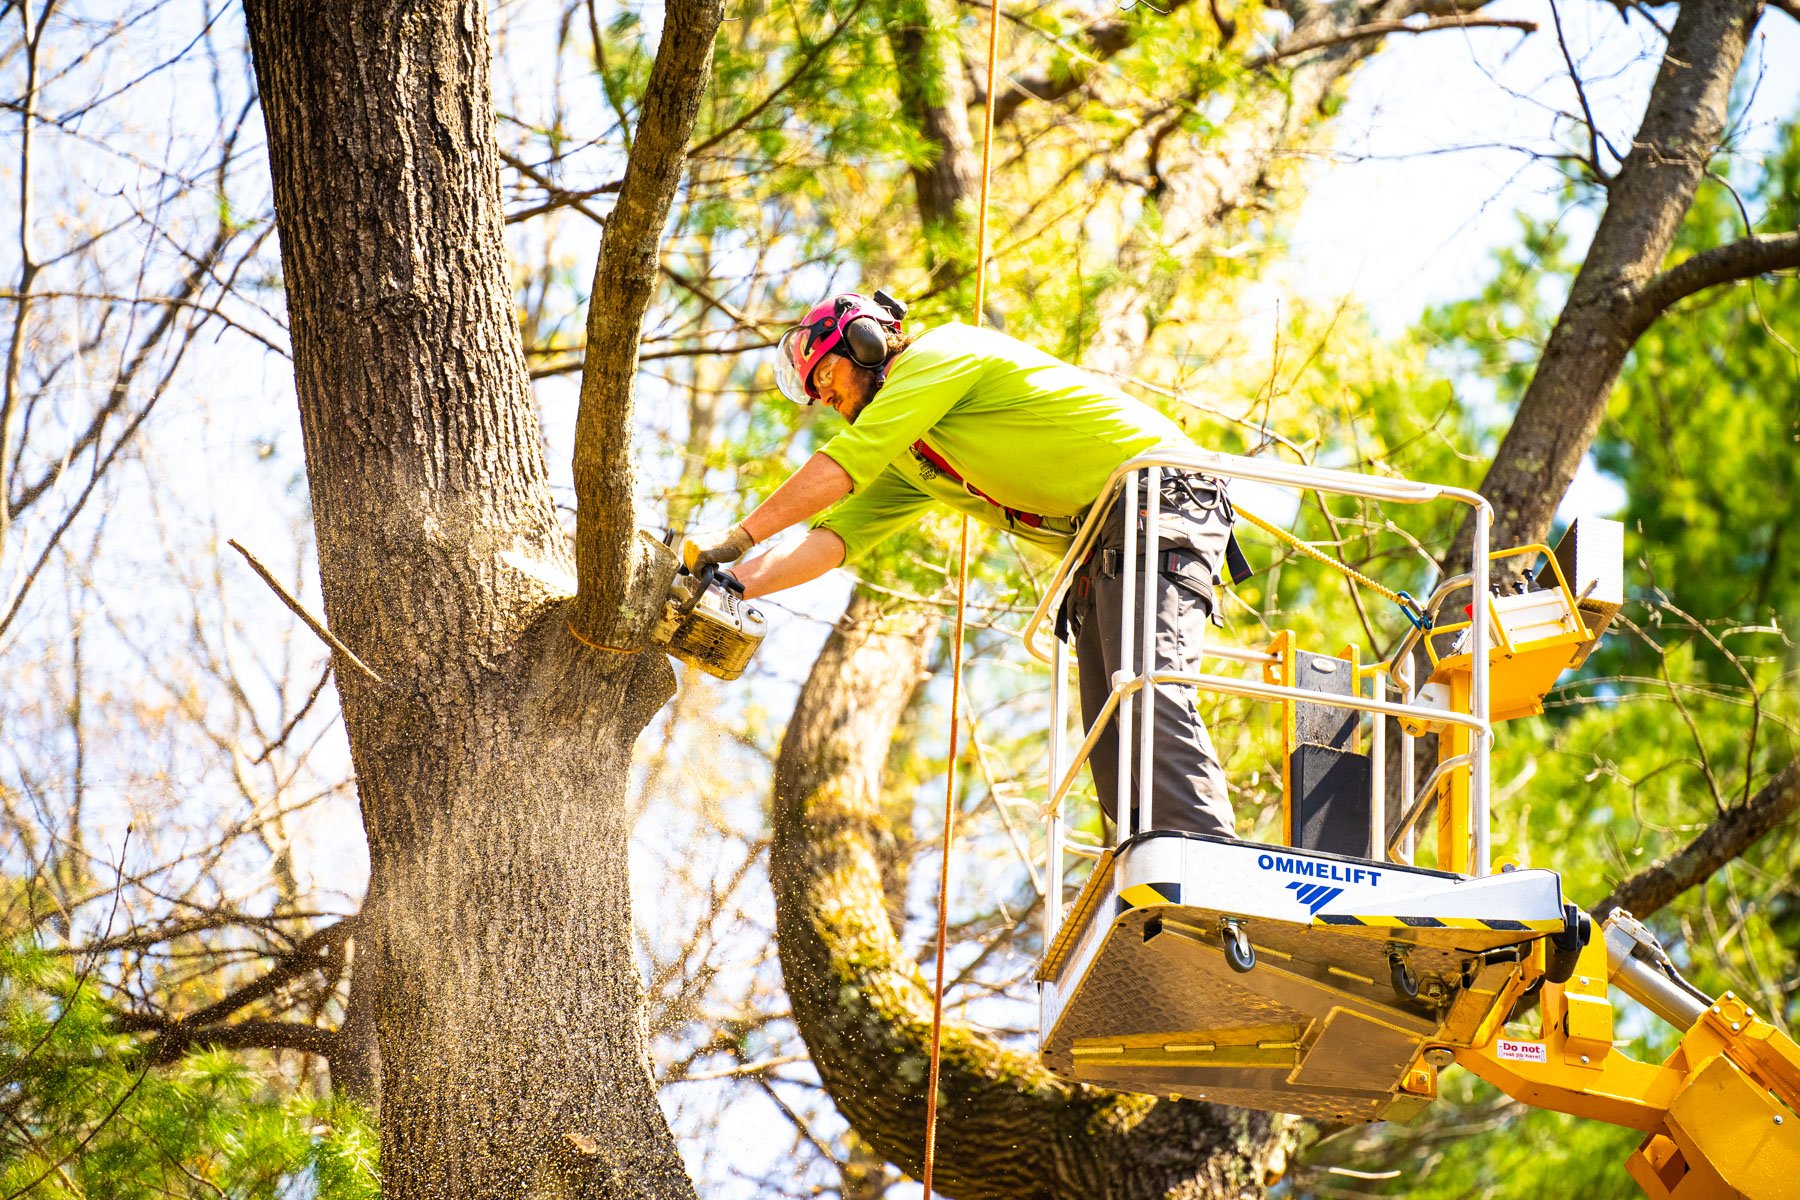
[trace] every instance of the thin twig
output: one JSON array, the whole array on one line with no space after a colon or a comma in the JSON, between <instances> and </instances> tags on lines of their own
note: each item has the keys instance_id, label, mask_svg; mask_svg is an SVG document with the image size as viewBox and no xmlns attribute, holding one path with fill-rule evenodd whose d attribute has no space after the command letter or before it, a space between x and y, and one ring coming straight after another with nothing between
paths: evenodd
<instances>
[{"instance_id":1,"label":"thin twig","mask_svg":"<svg viewBox=\"0 0 1800 1200\"><path fill-rule=\"evenodd\" d=\"M327 628L323 621L313 615L304 604L287 591L266 566L236 539L229 539L228 544L240 554L257 574L304 624L350 665L378 685L385 686L385 681Z\"/></svg>"}]
</instances>

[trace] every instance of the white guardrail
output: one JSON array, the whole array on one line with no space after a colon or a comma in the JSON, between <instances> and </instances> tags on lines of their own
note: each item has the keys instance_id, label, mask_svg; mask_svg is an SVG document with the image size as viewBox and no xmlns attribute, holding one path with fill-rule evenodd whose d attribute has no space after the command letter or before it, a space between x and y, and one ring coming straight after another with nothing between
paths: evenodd
<instances>
[{"instance_id":1,"label":"white guardrail","mask_svg":"<svg viewBox=\"0 0 1800 1200\"><path fill-rule=\"evenodd\" d=\"M1153 694L1157 683L1187 684L1206 691L1269 701L1298 700L1385 716L1418 718L1466 727L1475 733L1467 762L1443 766L1470 771L1471 862L1476 875L1489 874L1489 666L1486 654L1471 654L1471 711L1465 714L1379 698L1386 687L1395 686L1403 698L1411 692L1411 653L1420 633L1412 630L1397 648L1387 675L1378 677L1377 696L1340 696L1214 673L1188 674L1155 670L1153 658L1156 564L1159 555L1160 481L1163 468L1201 471L1211 476L1404 504L1453 501L1474 509L1474 540L1470 572L1440 583L1425 611L1432 614L1453 589L1466 584L1478 598L1489 594L1489 544L1493 513L1485 498L1470 490L1324 468L1283 464L1194 448L1190 450L1160 450L1128 460L1115 470L1091 508L1022 633L1027 650L1053 669L1047 799L1046 898L1048 936L1053 938L1062 921L1064 856L1096 856L1098 851L1066 843L1064 814L1065 798L1110 717L1118 714L1118 841L1153 827L1152 799L1147 786L1134 824L1128 754L1136 753L1140 779L1150 780L1155 745ZM1064 735L1068 720L1068 647L1055 637L1047 653L1039 637L1097 539L1113 504L1140 471L1146 475L1145 539L1140 555L1137 521L1124 523L1123 592L1140 594L1136 629L1132 604L1122 605L1120 658L1131 667L1114 675L1111 693L1083 741L1065 762ZM1395 835L1410 860L1414 828L1426 805L1412 803L1412 737L1403 733L1400 786L1408 818ZM1279 661L1268 653L1208 645L1206 656L1256 665ZM1470 645L1489 645L1490 603L1471 604ZM1373 739L1375 796L1384 793L1383 722L1377 720ZM1374 803L1371 814L1371 846L1386 846L1383 805ZM1433 772L1433 788L1443 772Z\"/></svg>"}]
</instances>

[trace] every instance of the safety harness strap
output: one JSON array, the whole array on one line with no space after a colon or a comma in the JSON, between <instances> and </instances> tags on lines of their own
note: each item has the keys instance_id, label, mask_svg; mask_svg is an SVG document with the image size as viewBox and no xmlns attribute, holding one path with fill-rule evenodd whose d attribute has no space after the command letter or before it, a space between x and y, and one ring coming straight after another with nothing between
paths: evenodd
<instances>
[{"instance_id":1,"label":"safety harness strap","mask_svg":"<svg viewBox=\"0 0 1800 1200\"><path fill-rule=\"evenodd\" d=\"M943 456L931 448L922 438L913 443L913 450L940 473L961 486L970 494L1002 510L1008 520L1034 528L1042 527L1045 520L1044 516L1005 505L962 477ZM1254 572L1233 531L1228 536L1223 563L1225 579L1235 586L1251 576Z\"/></svg>"},{"instance_id":2,"label":"safety harness strap","mask_svg":"<svg viewBox=\"0 0 1800 1200\"><path fill-rule=\"evenodd\" d=\"M1041 515L1010 507L1005 505L963 478L944 457L933 450L921 439L913 442L913 450L942 474L961 486L970 494L1002 510L1009 522L1014 522L1034 528L1042 527L1045 518Z\"/></svg>"}]
</instances>

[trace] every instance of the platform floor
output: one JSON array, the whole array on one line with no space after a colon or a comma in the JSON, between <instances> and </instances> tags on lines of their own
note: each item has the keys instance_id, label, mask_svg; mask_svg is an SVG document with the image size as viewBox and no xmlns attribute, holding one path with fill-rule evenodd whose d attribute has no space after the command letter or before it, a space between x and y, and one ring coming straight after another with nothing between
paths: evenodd
<instances>
[{"instance_id":1,"label":"platform floor","mask_svg":"<svg viewBox=\"0 0 1800 1200\"><path fill-rule=\"evenodd\" d=\"M1560 886L1553 873L1536 871L1475 881L1435 872L1186 835L1153 833L1129 842L1098 867L1045 959L1042 1054L1048 1067L1065 1078L1117 1089L1186 1097L1344 1122L1408 1118L1435 1096L1435 1074L1418 1061L1425 1045L1445 1038L1445 1022L1480 952L1533 939L1560 920ZM1255 969L1241 974L1228 966L1219 930L1222 916L1241 918L1257 957ZM1419 999L1405 999L1393 986L1388 958L1392 948L1401 949L1421 987Z\"/></svg>"}]
</instances>

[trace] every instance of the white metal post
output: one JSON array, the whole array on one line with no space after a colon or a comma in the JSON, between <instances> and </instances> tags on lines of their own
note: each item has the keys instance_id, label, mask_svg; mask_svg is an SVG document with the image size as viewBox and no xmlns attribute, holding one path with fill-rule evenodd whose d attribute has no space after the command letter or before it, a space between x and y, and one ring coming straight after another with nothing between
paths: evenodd
<instances>
[{"instance_id":1,"label":"white metal post","mask_svg":"<svg viewBox=\"0 0 1800 1200\"><path fill-rule=\"evenodd\" d=\"M1375 712L1372 716L1371 753L1371 799L1369 821L1369 859L1386 859L1385 782L1385 770L1386 716ZM1371 675L1371 690L1375 699L1384 699L1390 682L1385 672Z\"/></svg>"},{"instance_id":2,"label":"white metal post","mask_svg":"<svg viewBox=\"0 0 1800 1200\"><path fill-rule=\"evenodd\" d=\"M1126 477L1122 499L1124 528L1122 563L1120 668L1112 676L1111 685L1115 692L1131 680L1136 659L1131 598L1135 595L1137 582L1137 484L1140 477L1136 471ZM1132 743L1133 711L1130 703L1120 703L1117 708L1116 749L1117 788L1116 803L1118 840L1122 843L1135 833L1130 802L1130 785L1131 781L1129 749Z\"/></svg>"},{"instance_id":3,"label":"white metal post","mask_svg":"<svg viewBox=\"0 0 1800 1200\"><path fill-rule=\"evenodd\" d=\"M1048 779L1046 794L1048 800L1045 893L1046 912L1045 943L1047 948L1059 930L1062 920L1063 885L1063 822L1064 798L1057 790L1063 774L1063 751L1067 718L1067 698L1068 652L1066 644L1059 638L1055 644L1053 654L1052 708L1050 722Z\"/></svg>"},{"instance_id":4,"label":"white metal post","mask_svg":"<svg viewBox=\"0 0 1800 1200\"><path fill-rule=\"evenodd\" d=\"M1152 806L1152 778L1155 692L1152 678L1157 668L1155 640L1158 592L1160 579L1159 562L1160 485L1162 469L1153 465L1146 472L1145 533L1143 563L1141 628L1140 723L1137 768L1139 810L1136 824L1142 832L1154 828Z\"/></svg>"},{"instance_id":5,"label":"white metal post","mask_svg":"<svg viewBox=\"0 0 1800 1200\"><path fill-rule=\"evenodd\" d=\"M1472 836L1471 873L1478 877L1488 875L1490 867L1489 758L1490 747L1489 708L1489 635L1491 620L1489 541L1493 514L1491 507L1484 501L1475 507L1471 616L1471 714L1482 726L1471 735L1470 823Z\"/></svg>"},{"instance_id":6,"label":"white metal post","mask_svg":"<svg viewBox=\"0 0 1800 1200\"><path fill-rule=\"evenodd\" d=\"M1402 801L1401 812L1405 811L1413 803L1415 782L1414 747L1415 740L1402 723L1400 745L1399 790ZM1413 703L1412 690L1413 664L1409 658L1396 664L1400 686L1402 702ZM1401 848L1401 860L1408 865L1413 864L1415 852L1415 836L1410 828L1404 837Z\"/></svg>"}]
</instances>

